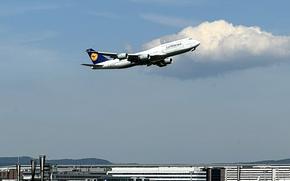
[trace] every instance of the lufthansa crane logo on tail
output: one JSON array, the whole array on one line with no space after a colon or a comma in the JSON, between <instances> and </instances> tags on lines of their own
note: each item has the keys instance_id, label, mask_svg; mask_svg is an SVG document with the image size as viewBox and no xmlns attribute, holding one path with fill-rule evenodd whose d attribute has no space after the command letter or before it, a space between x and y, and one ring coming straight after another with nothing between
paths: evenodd
<instances>
[{"instance_id":1,"label":"lufthansa crane logo on tail","mask_svg":"<svg viewBox=\"0 0 290 181\"><path fill-rule=\"evenodd\" d=\"M98 54L96 53L92 53L90 57L92 61L96 61L98 58Z\"/></svg>"}]
</instances>

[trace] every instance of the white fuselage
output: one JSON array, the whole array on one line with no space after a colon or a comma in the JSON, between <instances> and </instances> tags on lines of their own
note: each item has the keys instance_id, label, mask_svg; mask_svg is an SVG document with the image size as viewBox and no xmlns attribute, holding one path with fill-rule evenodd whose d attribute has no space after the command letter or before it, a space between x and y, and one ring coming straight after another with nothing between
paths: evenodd
<instances>
[{"instance_id":1,"label":"white fuselage","mask_svg":"<svg viewBox=\"0 0 290 181\"><path fill-rule=\"evenodd\" d=\"M134 55L148 55L151 57L158 56L162 56L162 59L166 59L166 58L181 54L186 52L195 50L200 44L200 42L196 40L194 40L190 38L186 38L184 39L183 39L167 43L159 45L159 46L140 52L133 54ZM112 59L108 61L97 64L102 66L102 69L114 69L125 68L140 65L144 65L144 63L140 63L129 61L127 60L129 59L121 59L115 58L117 59ZM153 59L153 58L150 60L152 64L161 60L157 58Z\"/></svg>"}]
</instances>

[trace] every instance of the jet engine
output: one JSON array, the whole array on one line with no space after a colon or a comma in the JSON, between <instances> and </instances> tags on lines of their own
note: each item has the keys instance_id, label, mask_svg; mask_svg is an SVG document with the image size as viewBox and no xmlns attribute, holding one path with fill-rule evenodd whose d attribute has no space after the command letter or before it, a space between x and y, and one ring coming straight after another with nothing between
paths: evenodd
<instances>
[{"instance_id":1,"label":"jet engine","mask_svg":"<svg viewBox=\"0 0 290 181\"><path fill-rule=\"evenodd\" d=\"M164 62L167 66L167 64L171 64L172 62L172 58L166 58L165 60L164 58Z\"/></svg>"},{"instance_id":2,"label":"jet engine","mask_svg":"<svg viewBox=\"0 0 290 181\"><path fill-rule=\"evenodd\" d=\"M150 59L150 55L148 54L142 54L138 56L139 60L142 61L146 61Z\"/></svg>"},{"instance_id":3,"label":"jet engine","mask_svg":"<svg viewBox=\"0 0 290 181\"><path fill-rule=\"evenodd\" d=\"M121 54L117 54L117 58L121 60L121 59L125 59L129 56L128 55L127 53L119 53Z\"/></svg>"}]
</instances>

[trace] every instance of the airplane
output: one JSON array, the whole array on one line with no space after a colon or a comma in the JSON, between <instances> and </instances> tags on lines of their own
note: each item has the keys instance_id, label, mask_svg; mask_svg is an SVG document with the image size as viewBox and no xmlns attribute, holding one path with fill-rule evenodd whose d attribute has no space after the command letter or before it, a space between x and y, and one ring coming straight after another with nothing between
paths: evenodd
<instances>
[{"instance_id":1,"label":"airplane","mask_svg":"<svg viewBox=\"0 0 290 181\"><path fill-rule=\"evenodd\" d=\"M167 66L173 62L171 57L191 51L194 51L200 44L200 42L191 38L186 38L182 39L163 44L145 51L140 52L132 54L126 53L115 53L95 51L95 50L91 48L86 50L93 64L81 64L81 65L90 67L92 69L120 69L132 67L134 66L145 65L149 66L154 65L161 67Z\"/></svg>"}]
</instances>

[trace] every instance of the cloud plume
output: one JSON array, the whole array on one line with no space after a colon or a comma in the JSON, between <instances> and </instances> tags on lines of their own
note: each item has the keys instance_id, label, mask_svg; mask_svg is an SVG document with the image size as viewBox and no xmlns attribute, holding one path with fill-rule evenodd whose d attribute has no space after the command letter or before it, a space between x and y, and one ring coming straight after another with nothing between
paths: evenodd
<instances>
[{"instance_id":1,"label":"cloud plume","mask_svg":"<svg viewBox=\"0 0 290 181\"><path fill-rule=\"evenodd\" d=\"M177 65L170 66L165 70L161 71L157 70L158 73L164 73L168 75L175 76L182 78L198 78L212 76L237 70L268 65L289 60L290 56L290 36L277 36L262 30L258 27L252 27L240 25L235 25L223 20L219 20L212 22L204 22L199 25L194 27L192 26L186 28L177 33L177 34L165 36L154 40L144 45L145 48L147 48L158 45L162 43L183 37L191 37L202 42L199 48L193 53L188 53L175 59L175 64Z\"/></svg>"}]
</instances>

